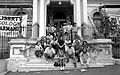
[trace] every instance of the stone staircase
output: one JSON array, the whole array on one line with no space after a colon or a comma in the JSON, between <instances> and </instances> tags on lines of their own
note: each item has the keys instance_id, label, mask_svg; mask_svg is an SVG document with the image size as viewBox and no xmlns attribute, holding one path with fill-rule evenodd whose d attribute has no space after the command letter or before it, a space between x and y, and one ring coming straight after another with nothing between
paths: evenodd
<instances>
[{"instance_id":1,"label":"stone staircase","mask_svg":"<svg viewBox=\"0 0 120 75\"><path fill-rule=\"evenodd\" d=\"M112 56L104 53L101 53L97 58L96 60L98 64L105 65L114 65L115 63L114 57L113 59Z\"/></svg>"},{"instance_id":2,"label":"stone staircase","mask_svg":"<svg viewBox=\"0 0 120 75\"><path fill-rule=\"evenodd\" d=\"M60 68L58 67L56 67L53 65L54 63L55 62L47 63L44 57L40 58L38 58L32 57L34 58L30 58L30 60L23 65L21 65L18 67L18 71L27 71L25 72L32 71L41 71L56 70L60 70ZM112 56L103 52L102 52L97 56L96 61L96 63L92 58L90 61L90 65L89 63L88 67L93 67L91 68L98 67L104 67L106 65L114 65L115 63L115 61L112 57ZM82 66L81 64L77 62L77 66L78 67L74 68L73 62L72 64L72 60L71 60L67 63L66 64L65 69L69 69L67 70L72 69L79 69L83 67ZM56 59L55 57L55 59L54 62Z\"/></svg>"},{"instance_id":3,"label":"stone staircase","mask_svg":"<svg viewBox=\"0 0 120 75\"><path fill-rule=\"evenodd\" d=\"M47 63L46 62L44 58L31 58L28 63L27 61L25 65L23 65L19 66L18 70L19 72L26 71L26 72L33 71L42 71L55 70L60 70L60 68L58 67L56 67L52 64L55 62ZM71 60L67 63L66 64L65 69L69 70L69 69L79 69L82 67L79 62L78 64L77 62L77 66L78 67L74 68L73 62L72 64L72 60ZM105 67L103 65L90 62L89 67Z\"/></svg>"}]
</instances>

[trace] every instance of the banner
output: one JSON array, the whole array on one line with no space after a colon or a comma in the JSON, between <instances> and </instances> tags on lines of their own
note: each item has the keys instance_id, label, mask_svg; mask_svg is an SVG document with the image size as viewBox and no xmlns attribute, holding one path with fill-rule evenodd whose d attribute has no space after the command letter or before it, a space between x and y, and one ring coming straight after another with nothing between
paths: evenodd
<instances>
[{"instance_id":1,"label":"banner","mask_svg":"<svg viewBox=\"0 0 120 75\"><path fill-rule=\"evenodd\" d=\"M20 24L22 28L22 34L25 38L26 34L27 30L26 32L27 28L27 15L17 16L12 16L4 15L0 15L0 36L13 37L17 37L18 33L19 35L20 28Z\"/></svg>"}]
</instances>

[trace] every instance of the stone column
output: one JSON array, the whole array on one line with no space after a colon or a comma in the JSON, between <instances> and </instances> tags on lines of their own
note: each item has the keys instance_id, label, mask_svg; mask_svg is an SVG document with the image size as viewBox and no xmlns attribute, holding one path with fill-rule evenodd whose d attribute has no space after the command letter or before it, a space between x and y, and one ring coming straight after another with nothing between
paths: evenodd
<instances>
[{"instance_id":1,"label":"stone column","mask_svg":"<svg viewBox=\"0 0 120 75\"><path fill-rule=\"evenodd\" d=\"M26 27L22 29L22 33L23 37L27 38L25 37L27 37L27 19L28 15L23 15L22 18L22 24L21 22L22 27ZM25 24L24 25L24 23L25 23Z\"/></svg>"},{"instance_id":2,"label":"stone column","mask_svg":"<svg viewBox=\"0 0 120 75\"><path fill-rule=\"evenodd\" d=\"M87 0L82 0L83 5L82 3L83 7L83 22L88 23L88 19L87 8Z\"/></svg>"},{"instance_id":3,"label":"stone column","mask_svg":"<svg viewBox=\"0 0 120 75\"><path fill-rule=\"evenodd\" d=\"M46 26L47 22L47 5L50 4L50 0L45 0L44 4L45 3L44 7L45 5L44 10L45 10L44 13L45 16L44 21L44 37L46 34L46 28L47 24ZM54 23L52 22L51 22L52 24ZM53 22L53 17L52 20Z\"/></svg>"},{"instance_id":4,"label":"stone column","mask_svg":"<svg viewBox=\"0 0 120 75\"><path fill-rule=\"evenodd\" d=\"M89 30L90 32L90 27L88 23L88 19L87 8L87 0L82 0L82 10L83 14L82 12L83 21L85 24L86 25L84 29L84 39L89 40L89 38L88 38L90 34Z\"/></svg>"},{"instance_id":5,"label":"stone column","mask_svg":"<svg viewBox=\"0 0 120 75\"><path fill-rule=\"evenodd\" d=\"M73 5L73 9L74 15L73 13L74 22L76 22L76 1L74 0L70 0L70 1Z\"/></svg>"},{"instance_id":6,"label":"stone column","mask_svg":"<svg viewBox=\"0 0 120 75\"><path fill-rule=\"evenodd\" d=\"M32 26L33 24L32 31L32 38L37 38L39 34L38 30L38 26L35 24L38 23L38 17L37 19L38 15L38 8L37 10L38 6L38 0L33 0L33 21Z\"/></svg>"},{"instance_id":7,"label":"stone column","mask_svg":"<svg viewBox=\"0 0 120 75\"><path fill-rule=\"evenodd\" d=\"M40 0L40 17L39 22L40 26L39 31L39 37L44 36L45 36L46 29L45 24L45 2L44 1L46 0Z\"/></svg>"},{"instance_id":8,"label":"stone column","mask_svg":"<svg viewBox=\"0 0 120 75\"><path fill-rule=\"evenodd\" d=\"M81 9L80 8L81 4L81 0L76 0L76 4L75 2L76 6L75 4L76 8L76 13L73 14L77 14L74 16L76 16L76 20L77 26L81 27ZM81 29L78 30L78 34L81 38Z\"/></svg>"}]
</instances>

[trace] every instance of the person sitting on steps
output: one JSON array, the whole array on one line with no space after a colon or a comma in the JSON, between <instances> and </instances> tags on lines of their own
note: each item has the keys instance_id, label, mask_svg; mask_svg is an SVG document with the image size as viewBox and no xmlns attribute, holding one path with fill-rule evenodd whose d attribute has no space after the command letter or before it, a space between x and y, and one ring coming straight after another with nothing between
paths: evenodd
<instances>
[{"instance_id":1,"label":"person sitting on steps","mask_svg":"<svg viewBox=\"0 0 120 75\"><path fill-rule=\"evenodd\" d=\"M77 62L80 62L80 58L79 54L81 53L82 47L81 41L82 43L82 41L78 39L75 39L73 42L73 46L75 50L75 55L77 59Z\"/></svg>"},{"instance_id":2,"label":"person sitting on steps","mask_svg":"<svg viewBox=\"0 0 120 75\"><path fill-rule=\"evenodd\" d=\"M36 57L37 57L41 58L43 54L44 49L42 47L40 41L38 41L35 46L36 50L35 53Z\"/></svg>"},{"instance_id":3,"label":"person sitting on steps","mask_svg":"<svg viewBox=\"0 0 120 75\"><path fill-rule=\"evenodd\" d=\"M49 47L46 48L44 52L45 58L47 62L48 63L52 61L53 61L53 60L55 56L55 50L53 49L51 44L50 43Z\"/></svg>"},{"instance_id":4,"label":"person sitting on steps","mask_svg":"<svg viewBox=\"0 0 120 75\"><path fill-rule=\"evenodd\" d=\"M74 67L76 67L76 62L75 53L74 46L73 48L71 43L69 43L67 49L65 50L66 52L67 62L69 62L69 58L71 58L73 61Z\"/></svg>"},{"instance_id":5,"label":"person sitting on steps","mask_svg":"<svg viewBox=\"0 0 120 75\"><path fill-rule=\"evenodd\" d=\"M88 51L88 46L87 41L83 41L82 48L82 52L80 54L80 61L82 65L83 69L82 67L81 71L87 71L83 68L85 68L89 65L90 57L90 53Z\"/></svg>"}]
</instances>

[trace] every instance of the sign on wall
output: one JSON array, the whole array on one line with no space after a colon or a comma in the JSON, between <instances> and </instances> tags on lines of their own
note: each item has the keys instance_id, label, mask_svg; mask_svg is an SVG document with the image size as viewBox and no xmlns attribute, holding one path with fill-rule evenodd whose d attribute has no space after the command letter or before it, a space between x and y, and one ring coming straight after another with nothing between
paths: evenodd
<instances>
[{"instance_id":1,"label":"sign on wall","mask_svg":"<svg viewBox=\"0 0 120 75\"><path fill-rule=\"evenodd\" d=\"M18 16L12 16L4 15L0 15L0 36L13 37L17 37L18 33L19 35L20 25L22 26L22 34L25 38L26 37L27 29L27 15L23 15L22 17ZM22 20L19 19L22 18Z\"/></svg>"}]
</instances>

